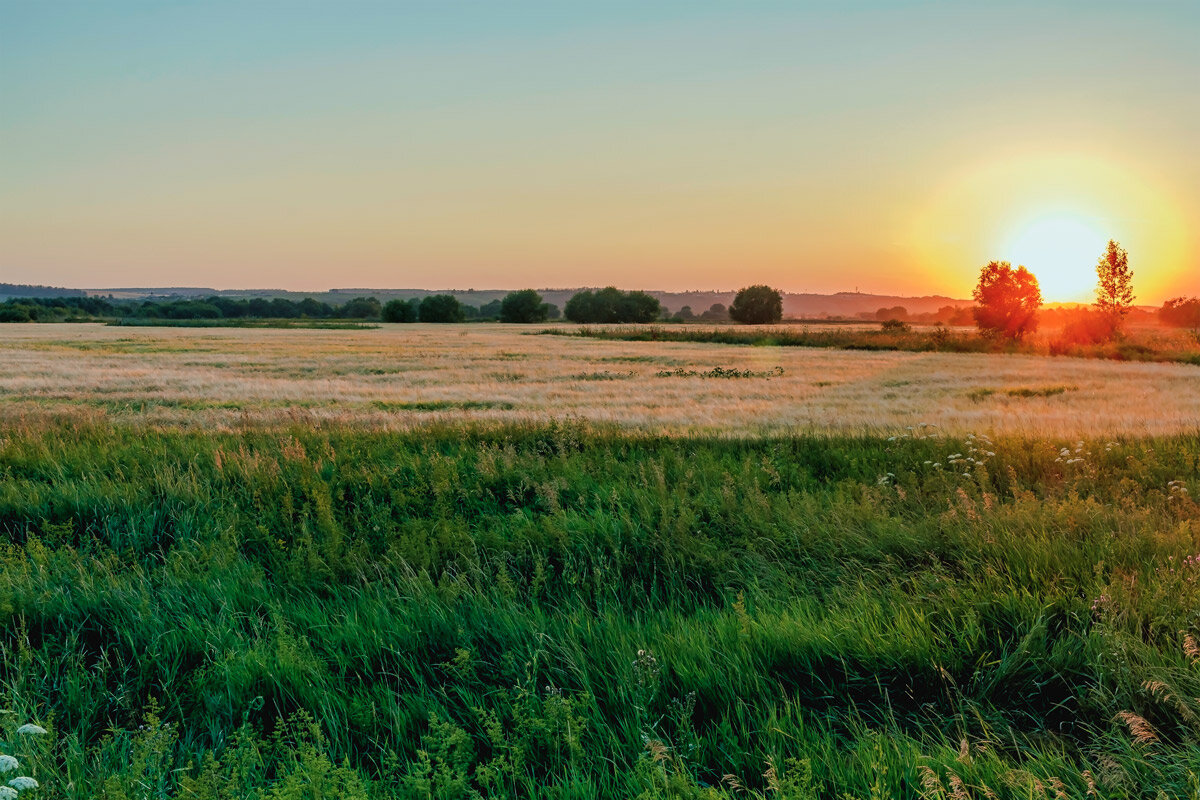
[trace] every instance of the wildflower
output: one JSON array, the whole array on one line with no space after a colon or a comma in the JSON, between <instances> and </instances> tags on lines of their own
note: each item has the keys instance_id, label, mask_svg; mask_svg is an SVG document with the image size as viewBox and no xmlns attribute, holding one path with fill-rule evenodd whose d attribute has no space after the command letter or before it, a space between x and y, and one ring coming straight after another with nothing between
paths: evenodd
<instances>
[{"instance_id":1,"label":"wildflower","mask_svg":"<svg viewBox=\"0 0 1200 800\"><path fill-rule=\"evenodd\" d=\"M47 733L47 730L40 726L30 723L26 723L19 727L16 732L19 735L43 735Z\"/></svg>"},{"instance_id":2,"label":"wildflower","mask_svg":"<svg viewBox=\"0 0 1200 800\"><path fill-rule=\"evenodd\" d=\"M19 792L24 790L37 788L39 784L37 780L31 777L25 776L19 776L9 781L8 785Z\"/></svg>"},{"instance_id":3,"label":"wildflower","mask_svg":"<svg viewBox=\"0 0 1200 800\"><path fill-rule=\"evenodd\" d=\"M13 800L18 797L18 791L12 787L6 786L0 786L0 800Z\"/></svg>"},{"instance_id":4,"label":"wildflower","mask_svg":"<svg viewBox=\"0 0 1200 800\"><path fill-rule=\"evenodd\" d=\"M10 755L4 754L0 754L0 773L6 773L18 767L19 763L17 759Z\"/></svg>"}]
</instances>

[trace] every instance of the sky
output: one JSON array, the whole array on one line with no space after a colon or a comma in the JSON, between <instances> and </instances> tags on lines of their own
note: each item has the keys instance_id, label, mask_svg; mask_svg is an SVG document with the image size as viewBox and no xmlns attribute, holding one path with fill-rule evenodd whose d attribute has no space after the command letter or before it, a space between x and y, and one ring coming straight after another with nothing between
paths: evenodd
<instances>
[{"instance_id":1,"label":"sky","mask_svg":"<svg viewBox=\"0 0 1200 800\"><path fill-rule=\"evenodd\" d=\"M724 289L765 282L786 291L968 296L982 266L993 259L1025 264L1040 278L1047 301L1088 300L1105 242L1114 237L1128 250L1140 303L1200 292L1200 3L1192 2L621 2L223 2L0 0L0 281L81 287L184 286L318 290L333 287L494 288L602 286L667 290Z\"/></svg>"}]
</instances>

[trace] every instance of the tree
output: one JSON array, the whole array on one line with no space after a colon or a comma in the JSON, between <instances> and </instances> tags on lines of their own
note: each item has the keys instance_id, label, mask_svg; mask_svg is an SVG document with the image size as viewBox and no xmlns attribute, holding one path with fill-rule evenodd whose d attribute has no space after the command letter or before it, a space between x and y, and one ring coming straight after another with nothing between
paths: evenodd
<instances>
[{"instance_id":1,"label":"tree","mask_svg":"<svg viewBox=\"0 0 1200 800\"><path fill-rule=\"evenodd\" d=\"M728 311L730 318L744 324L761 324L778 322L782 317L782 295L778 290L766 285L755 285L740 289Z\"/></svg>"},{"instance_id":2,"label":"tree","mask_svg":"<svg viewBox=\"0 0 1200 800\"><path fill-rule=\"evenodd\" d=\"M983 334L1018 339L1037 328L1037 311L1043 301L1036 277L1023 266L1013 269L1009 262L992 261L982 268L978 284L973 293L977 305L973 310L977 327Z\"/></svg>"},{"instance_id":3,"label":"tree","mask_svg":"<svg viewBox=\"0 0 1200 800\"><path fill-rule=\"evenodd\" d=\"M1195 328L1200 328L1200 298L1194 297L1190 298L1180 297L1168 299L1158 312L1160 320L1164 324L1176 327Z\"/></svg>"},{"instance_id":4,"label":"tree","mask_svg":"<svg viewBox=\"0 0 1200 800\"><path fill-rule=\"evenodd\" d=\"M623 292L613 287L608 287L597 291L585 290L577 293L568 300L564 310L565 315L569 321L583 324L592 323L643 323L652 322L658 318L661 310L661 304L657 299L643 292L637 291Z\"/></svg>"},{"instance_id":5,"label":"tree","mask_svg":"<svg viewBox=\"0 0 1200 800\"><path fill-rule=\"evenodd\" d=\"M445 294L425 296L419 303L419 320L423 322L444 323L455 323L464 321L465 313L461 304L453 295Z\"/></svg>"},{"instance_id":6,"label":"tree","mask_svg":"<svg viewBox=\"0 0 1200 800\"><path fill-rule=\"evenodd\" d=\"M418 318L418 306L415 299L408 300L394 299L387 302L382 309L382 318L384 322L399 323L415 323Z\"/></svg>"},{"instance_id":7,"label":"tree","mask_svg":"<svg viewBox=\"0 0 1200 800\"><path fill-rule=\"evenodd\" d=\"M544 322L549 317L550 307L536 290L527 289L511 292L502 300L499 312L499 318L501 322L510 323L535 323Z\"/></svg>"},{"instance_id":8,"label":"tree","mask_svg":"<svg viewBox=\"0 0 1200 800\"><path fill-rule=\"evenodd\" d=\"M338 313L344 318L365 319L378 319L381 315L381 303L374 297L358 297L350 300L341 306Z\"/></svg>"},{"instance_id":9,"label":"tree","mask_svg":"<svg viewBox=\"0 0 1200 800\"><path fill-rule=\"evenodd\" d=\"M1132 310L1134 297L1132 286L1132 272L1128 265L1127 252L1114 240L1109 240L1105 254L1099 258L1096 269L1098 277L1095 307L1109 322L1111 329L1110 335L1115 335L1120 329L1127 314Z\"/></svg>"}]
</instances>

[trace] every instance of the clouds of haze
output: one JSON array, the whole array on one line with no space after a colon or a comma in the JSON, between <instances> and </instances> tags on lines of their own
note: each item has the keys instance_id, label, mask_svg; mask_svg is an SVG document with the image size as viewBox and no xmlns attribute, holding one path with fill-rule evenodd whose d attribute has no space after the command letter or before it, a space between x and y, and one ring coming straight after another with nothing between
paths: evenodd
<instances>
[{"instance_id":1,"label":"clouds of haze","mask_svg":"<svg viewBox=\"0 0 1200 800\"><path fill-rule=\"evenodd\" d=\"M768 282L789 290L967 294L980 264L1000 255L996 220L1019 217L1045 198L1035 176L1001 185L985 200L944 202L984 190L954 188L995 164L1103 162L1124 177L1057 186L1054 203L1078 203L1126 244L1156 295L1198 290L1196 242L1162 226L1200 212L1200 105L1194 100L1200 15L1197 4L751 3L574 3L35 2L0 0L0 280L78 286L189 285L318 289L334 286L488 287L599 285L683 290ZM1120 192L1122 180L1154 195L1153 207L1133 210L1099 194Z\"/></svg>"}]
</instances>

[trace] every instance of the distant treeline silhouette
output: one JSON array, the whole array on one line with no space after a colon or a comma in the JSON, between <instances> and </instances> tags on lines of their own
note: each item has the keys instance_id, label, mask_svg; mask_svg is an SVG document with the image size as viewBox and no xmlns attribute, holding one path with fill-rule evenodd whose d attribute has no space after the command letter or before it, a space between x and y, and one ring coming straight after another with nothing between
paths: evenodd
<instances>
[{"instance_id":1,"label":"distant treeline silhouette","mask_svg":"<svg viewBox=\"0 0 1200 800\"><path fill-rule=\"evenodd\" d=\"M165 299L125 300L108 297L66 296L14 298L0 304L0 322L48 322L137 319L188 320L326 320L339 319L408 322L447 322L500 320L505 300L496 300L479 307L463 304L449 294L428 296L419 301L393 301L384 306L374 297L355 297L337 305L308 298L297 301L282 298L254 298L244 299L215 296L199 299ZM543 315L529 321L542 321L560 316L557 307L543 303L538 299L536 314ZM527 300L527 294L514 292L520 299Z\"/></svg>"}]
</instances>

